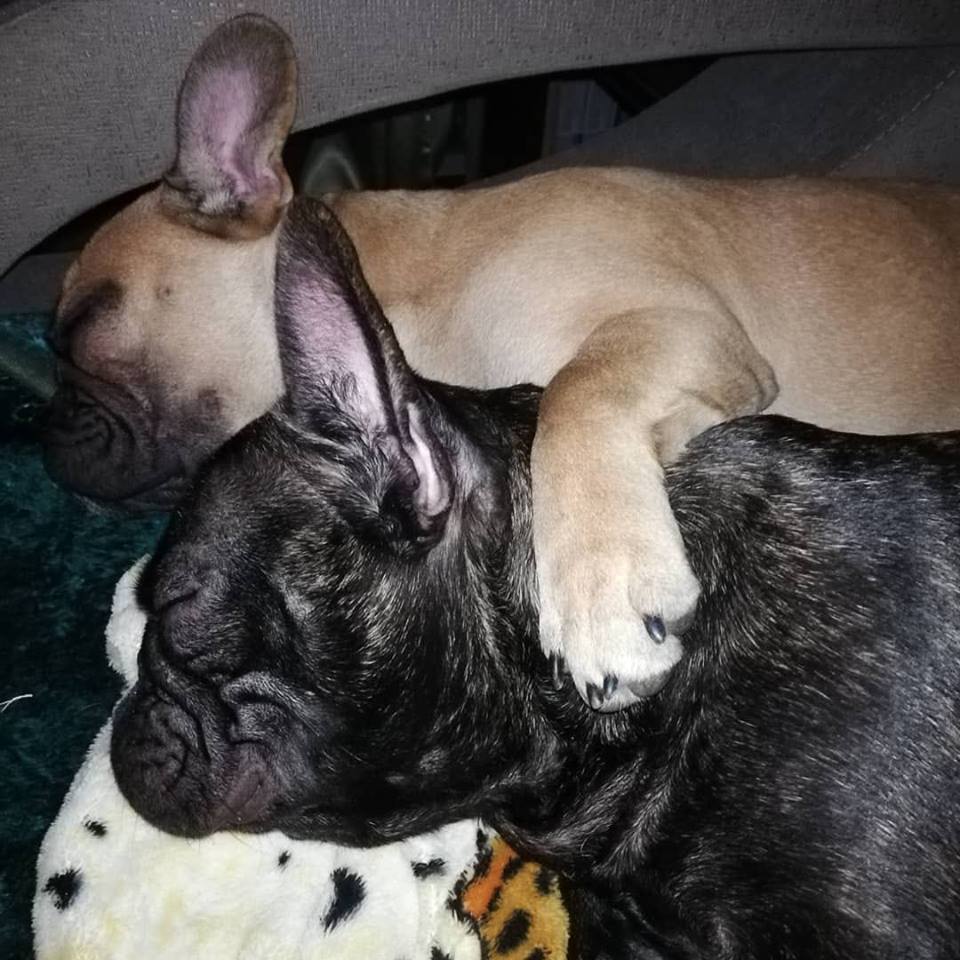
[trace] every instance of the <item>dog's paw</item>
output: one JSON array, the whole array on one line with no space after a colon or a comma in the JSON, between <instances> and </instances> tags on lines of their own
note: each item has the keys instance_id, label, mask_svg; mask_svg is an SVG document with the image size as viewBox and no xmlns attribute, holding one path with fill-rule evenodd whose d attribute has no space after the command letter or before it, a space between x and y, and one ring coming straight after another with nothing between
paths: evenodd
<instances>
[{"instance_id":1,"label":"dog's paw","mask_svg":"<svg viewBox=\"0 0 960 960\"><path fill-rule=\"evenodd\" d=\"M537 555L540 596L540 639L545 654L552 660L556 685L562 685L564 669L569 673L581 697L595 710L615 712L659 691L682 654L680 635L693 617L700 587L688 564L679 534L658 543L632 542L622 531L591 551L553 550L545 543Z\"/></svg>"}]
</instances>

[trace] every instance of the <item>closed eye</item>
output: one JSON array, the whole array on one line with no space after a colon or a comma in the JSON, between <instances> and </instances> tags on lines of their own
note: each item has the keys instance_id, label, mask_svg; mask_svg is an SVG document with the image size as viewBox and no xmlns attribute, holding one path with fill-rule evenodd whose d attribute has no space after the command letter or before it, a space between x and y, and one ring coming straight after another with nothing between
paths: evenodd
<instances>
[{"instance_id":1,"label":"closed eye","mask_svg":"<svg viewBox=\"0 0 960 960\"><path fill-rule=\"evenodd\" d=\"M58 316L45 335L46 342L56 357L65 360L69 360L69 345L79 330L94 320L100 312L117 308L121 300L121 292L119 287L114 281L104 281L83 295L62 312L58 309Z\"/></svg>"}]
</instances>

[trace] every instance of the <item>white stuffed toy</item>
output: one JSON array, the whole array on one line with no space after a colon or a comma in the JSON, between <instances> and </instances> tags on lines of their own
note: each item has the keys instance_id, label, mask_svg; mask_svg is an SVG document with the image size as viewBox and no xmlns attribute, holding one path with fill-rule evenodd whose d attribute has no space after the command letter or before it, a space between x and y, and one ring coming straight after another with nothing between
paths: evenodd
<instances>
[{"instance_id":1,"label":"white stuffed toy","mask_svg":"<svg viewBox=\"0 0 960 960\"><path fill-rule=\"evenodd\" d=\"M110 723L98 735L41 847L33 912L36 960L380 960L479 960L481 949L476 932L453 909L454 887L474 864L483 835L476 822L460 822L430 834L376 849L352 849L319 842L294 841L277 832L262 834L221 833L202 840L186 840L161 833L139 817L120 795L109 762ZM146 557L123 576L116 589L107 634L108 659L128 685L136 679L136 658L146 618L135 601L135 586Z\"/></svg>"}]
</instances>

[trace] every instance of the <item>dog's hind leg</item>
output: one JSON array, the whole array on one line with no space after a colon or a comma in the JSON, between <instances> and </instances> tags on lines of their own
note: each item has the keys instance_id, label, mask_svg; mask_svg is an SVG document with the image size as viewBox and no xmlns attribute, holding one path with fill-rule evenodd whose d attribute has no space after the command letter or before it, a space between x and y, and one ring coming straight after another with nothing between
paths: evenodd
<instances>
[{"instance_id":1,"label":"dog's hind leg","mask_svg":"<svg viewBox=\"0 0 960 960\"><path fill-rule=\"evenodd\" d=\"M535 548L540 600L540 634L544 652L563 659L581 696L596 709L617 710L658 689L682 653L678 635L695 608L700 587L690 569L663 482L662 467L678 456L689 439L721 421L763 410L775 398L777 389L772 370L733 317L721 309L650 309L618 316L600 325L547 387L542 403L532 458Z\"/></svg>"}]
</instances>

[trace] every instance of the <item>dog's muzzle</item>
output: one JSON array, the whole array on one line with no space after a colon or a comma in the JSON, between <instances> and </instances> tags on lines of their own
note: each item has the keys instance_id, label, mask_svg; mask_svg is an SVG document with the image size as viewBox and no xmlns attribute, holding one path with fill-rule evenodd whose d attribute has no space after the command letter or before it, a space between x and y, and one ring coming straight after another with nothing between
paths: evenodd
<instances>
[{"instance_id":1,"label":"dog's muzzle","mask_svg":"<svg viewBox=\"0 0 960 960\"><path fill-rule=\"evenodd\" d=\"M202 837L223 829L255 829L265 821L274 804L277 793L275 778L262 745L250 742L230 742L225 725L221 730L218 717L205 716L201 721L193 710L185 710L170 693L143 679L119 704L114 716L110 758L118 786L135 811L159 829L179 836Z\"/></svg>"},{"instance_id":2,"label":"dog's muzzle","mask_svg":"<svg viewBox=\"0 0 960 960\"><path fill-rule=\"evenodd\" d=\"M172 508L186 491L189 481L178 460L166 458L153 440L150 425L151 411L119 397L99 395L110 391L104 388L96 394L72 377L61 381L47 409L42 431L44 463L49 476L68 490L106 506L115 506L134 511L166 510Z\"/></svg>"}]
</instances>

